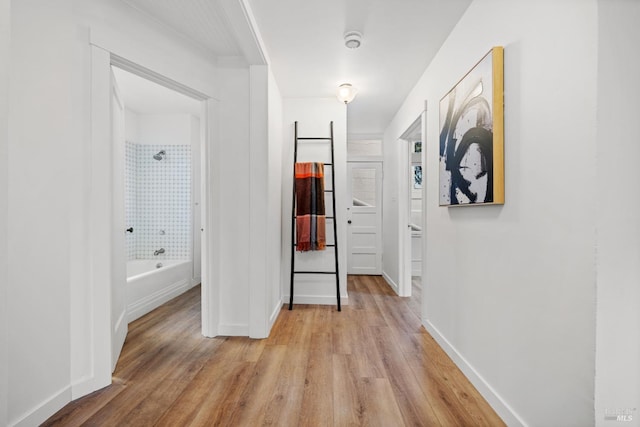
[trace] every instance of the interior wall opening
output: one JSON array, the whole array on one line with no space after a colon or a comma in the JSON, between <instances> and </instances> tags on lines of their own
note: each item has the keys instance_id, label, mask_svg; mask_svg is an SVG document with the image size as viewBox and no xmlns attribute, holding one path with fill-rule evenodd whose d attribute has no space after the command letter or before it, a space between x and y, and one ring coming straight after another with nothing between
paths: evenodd
<instances>
[{"instance_id":1,"label":"interior wall opening","mask_svg":"<svg viewBox=\"0 0 640 427\"><path fill-rule=\"evenodd\" d=\"M400 192L401 198L399 219L400 223L400 238L399 243L401 248L400 271L400 292L402 296L412 297L412 309L419 317L421 310L422 280L423 270L423 235L424 231L423 210L423 173L424 145L422 135L422 114L412 124L402 135L399 141L401 145L400 168L401 177L400 184Z\"/></svg>"},{"instance_id":2,"label":"interior wall opening","mask_svg":"<svg viewBox=\"0 0 640 427\"><path fill-rule=\"evenodd\" d=\"M125 283L113 283L115 295L119 286L123 287L126 320L127 324L141 317L173 298L201 283L201 166L202 102L121 68L112 65L115 90L119 91L123 106L124 131L120 137L114 138L114 207L120 211L114 213L115 223L121 222L124 239L116 240L116 253L123 255L113 262L124 264L126 273ZM114 115L119 114L114 108Z\"/></svg>"}]
</instances>

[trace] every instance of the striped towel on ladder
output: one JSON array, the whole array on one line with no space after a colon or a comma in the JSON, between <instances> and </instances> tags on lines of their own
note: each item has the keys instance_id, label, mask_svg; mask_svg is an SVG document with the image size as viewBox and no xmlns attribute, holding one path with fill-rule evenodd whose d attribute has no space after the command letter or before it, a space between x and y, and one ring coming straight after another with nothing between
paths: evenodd
<instances>
[{"instance_id":1,"label":"striped towel on ladder","mask_svg":"<svg viewBox=\"0 0 640 427\"><path fill-rule=\"evenodd\" d=\"M296 233L297 251L307 251L324 250L326 246L325 226L326 220L325 214L324 191L324 163L295 163L296 209Z\"/></svg>"}]
</instances>

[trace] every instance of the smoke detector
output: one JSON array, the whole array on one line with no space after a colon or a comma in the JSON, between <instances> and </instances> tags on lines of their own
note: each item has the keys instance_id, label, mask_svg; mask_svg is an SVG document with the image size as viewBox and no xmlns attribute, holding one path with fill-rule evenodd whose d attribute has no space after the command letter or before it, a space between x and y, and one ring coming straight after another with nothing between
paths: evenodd
<instances>
[{"instance_id":1,"label":"smoke detector","mask_svg":"<svg viewBox=\"0 0 640 427\"><path fill-rule=\"evenodd\" d=\"M356 31L347 31L344 36L345 45L347 48L354 49L360 47L361 43L362 35L360 32Z\"/></svg>"}]
</instances>

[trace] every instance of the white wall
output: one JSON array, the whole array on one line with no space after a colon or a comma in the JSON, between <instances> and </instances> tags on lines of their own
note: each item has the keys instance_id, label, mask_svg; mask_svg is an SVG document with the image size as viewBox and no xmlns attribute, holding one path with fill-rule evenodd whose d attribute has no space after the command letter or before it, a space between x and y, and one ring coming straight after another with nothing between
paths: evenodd
<instances>
[{"instance_id":1,"label":"white wall","mask_svg":"<svg viewBox=\"0 0 640 427\"><path fill-rule=\"evenodd\" d=\"M218 140L225 144L220 150L227 166L219 175L224 183L223 203L218 206L225 225L221 239L226 250L221 263L222 292L221 325L247 324L247 272L246 246L251 243L246 233L248 189L246 179L238 172L248 160L247 110L248 100L247 67L240 60L218 74L215 57L124 3L105 0L63 0L54 4L43 0L12 2L11 19L11 53L8 59L2 43L2 68L10 63L9 113L7 159L7 180L0 178L0 197L8 181L6 222L0 216L3 231L7 225L7 243L11 250L7 257L9 286L7 290L7 323L11 325L6 342L0 343L8 352L3 368L10 366L7 376L9 394L5 405L0 391L0 407L8 407L7 424L37 425L70 400L92 390L95 358L108 356L93 353L92 343L102 340L92 329L96 316L91 284L91 236L98 231L91 227L91 183L92 97L91 40L98 46L210 96L219 97L221 114ZM8 81L0 74L2 84Z\"/></svg>"},{"instance_id":2,"label":"white wall","mask_svg":"<svg viewBox=\"0 0 640 427\"><path fill-rule=\"evenodd\" d=\"M159 145L191 145L192 130L191 115L187 114L138 114L138 141L133 141L140 144Z\"/></svg>"},{"instance_id":3,"label":"white wall","mask_svg":"<svg viewBox=\"0 0 640 427\"><path fill-rule=\"evenodd\" d=\"M10 0L0 0L0 59L0 117L0 425L6 425L8 421L7 393L8 367L8 340L7 303L8 271L7 259L8 249L7 243L8 203L8 161L7 157L8 149L8 92L9 70L8 61L10 45Z\"/></svg>"},{"instance_id":4,"label":"white wall","mask_svg":"<svg viewBox=\"0 0 640 427\"><path fill-rule=\"evenodd\" d=\"M70 244L72 254L71 273L71 289L72 379L74 397L78 397L96 388L94 381L103 382L102 378L96 378L95 363L102 355L86 343L101 343L102 337L93 337L98 311L94 302L100 300L94 296L95 289L88 285L92 283L92 275L90 267L91 236L98 233L92 225L91 204L93 193L91 187L93 172L91 168L91 145L86 141L92 141L93 134L91 113L92 105L92 52L91 43L117 55L202 93L215 96L217 92L217 78L215 60L209 53L202 50L159 23L122 2L114 2L106 0L75 1L75 19L70 28L74 34L73 44L74 58L70 72L74 77L74 85L70 91L74 104L74 130L77 134L77 143L73 151L73 157L69 162L73 166L73 185L69 190L72 195L71 221L74 225L71 231Z\"/></svg>"},{"instance_id":5,"label":"white wall","mask_svg":"<svg viewBox=\"0 0 640 427\"><path fill-rule=\"evenodd\" d=\"M283 294L287 303L290 295L291 227L294 139L294 122L298 120L298 137L329 137L329 122L334 121L334 150L336 169L336 203L337 215L341 296L342 303L347 305L346 257L346 107L333 98L283 98L283 161L282 165L283 175L282 183L283 205L282 211L283 259ZM309 275L296 275L294 295L294 303L329 304L336 304L335 276L320 277ZM334 253L331 247L325 251L300 254L296 254L296 270L313 269L331 271L335 268ZM299 143L298 162L313 161L330 162L330 147L328 143ZM327 220L327 240L332 239L333 230L331 221ZM327 182L330 182L330 169L326 168ZM330 198L327 198L327 212L330 212Z\"/></svg>"},{"instance_id":6,"label":"white wall","mask_svg":"<svg viewBox=\"0 0 640 427\"><path fill-rule=\"evenodd\" d=\"M624 0L600 0L598 4L599 18L598 100L597 181L594 193L597 199L597 309L596 400L595 421L598 426L611 425L604 419L605 411L630 410L634 421L623 424L640 426L640 414L637 409L640 402L640 288L640 203L637 188L638 175L637 160L640 156L640 148L633 123L637 122L640 110L633 94L640 94L640 60L637 43L640 39L637 23L640 19L640 2Z\"/></svg>"},{"instance_id":7,"label":"white wall","mask_svg":"<svg viewBox=\"0 0 640 427\"><path fill-rule=\"evenodd\" d=\"M69 237L73 224L70 220L70 189L77 172L68 162L78 141L73 131L73 105L72 74L74 29L72 23L72 0L63 0L55 3L39 0L11 2L11 43L10 66L8 154L8 230L7 243L11 250L8 254L8 322L11 326L8 339L8 409L8 424L18 423L30 414L36 414L28 424L35 424L70 399L70 252Z\"/></svg>"},{"instance_id":8,"label":"white wall","mask_svg":"<svg viewBox=\"0 0 640 427\"><path fill-rule=\"evenodd\" d=\"M248 68L241 68L236 64L222 63L219 70L219 78L226 83L220 89L221 106L219 119L220 157L225 160L221 163L221 184L220 207L224 206L220 222L225 225L221 228L220 245L224 249L221 255L219 280L222 287L220 295L221 306L220 323L220 335L248 335L248 320L249 316L248 303L250 259L247 246L250 240L249 227L250 202L249 197L250 185L247 170L249 163L249 74Z\"/></svg>"},{"instance_id":9,"label":"white wall","mask_svg":"<svg viewBox=\"0 0 640 427\"><path fill-rule=\"evenodd\" d=\"M597 8L594 0L539 1L477 0L472 3L404 103L385 133L386 190L385 254L397 252L397 213L392 205L397 194L398 138L419 115L427 99L425 198L426 253L423 262L423 314L428 329L509 424L547 425L551 423L581 426L593 424L595 328L595 215L597 199L594 194L596 157ZM438 208L439 100L493 45L505 46L505 146L506 202L504 206ZM398 270L393 258L385 256L385 271L391 275Z\"/></svg>"},{"instance_id":10,"label":"white wall","mask_svg":"<svg viewBox=\"0 0 640 427\"><path fill-rule=\"evenodd\" d=\"M269 203L267 228L268 232L266 254L268 258L267 262L268 274L268 313L271 327L282 307L282 288L283 278L289 277L281 273L282 261L282 249L283 245L282 236L282 218L286 215L282 208L282 176L284 172L282 155L283 145L283 101L271 70L269 70L268 79L268 113L269 121L268 125L269 153L269 160L268 197Z\"/></svg>"},{"instance_id":11,"label":"white wall","mask_svg":"<svg viewBox=\"0 0 640 427\"><path fill-rule=\"evenodd\" d=\"M131 142L138 142L140 138L139 135L139 124L138 126L139 119L139 114L125 107L125 140Z\"/></svg>"}]
</instances>

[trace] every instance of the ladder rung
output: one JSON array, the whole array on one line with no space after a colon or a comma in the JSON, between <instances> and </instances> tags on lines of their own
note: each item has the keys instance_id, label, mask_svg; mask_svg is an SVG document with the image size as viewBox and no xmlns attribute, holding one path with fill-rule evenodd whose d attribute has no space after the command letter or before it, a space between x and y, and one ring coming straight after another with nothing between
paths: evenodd
<instances>
[{"instance_id":1,"label":"ladder rung","mask_svg":"<svg viewBox=\"0 0 640 427\"><path fill-rule=\"evenodd\" d=\"M335 245L333 244L326 244L325 247L335 247ZM294 247L297 247L298 246L297 243L294 243Z\"/></svg>"},{"instance_id":2,"label":"ladder rung","mask_svg":"<svg viewBox=\"0 0 640 427\"><path fill-rule=\"evenodd\" d=\"M328 137L298 137L297 140L325 140L329 141L332 139Z\"/></svg>"},{"instance_id":3,"label":"ladder rung","mask_svg":"<svg viewBox=\"0 0 640 427\"><path fill-rule=\"evenodd\" d=\"M326 216L325 219L332 219L330 220L336 219L332 216ZM295 219L298 217L294 215L293 218Z\"/></svg>"},{"instance_id":4,"label":"ladder rung","mask_svg":"<svg viewBox=\"0 0 640 427\"><path fill-rule=\"evenodd\" d=\"M336 272L317 271L295 271L292 273L297 274L336 274Z\"/></svg>"}]
</instances>

